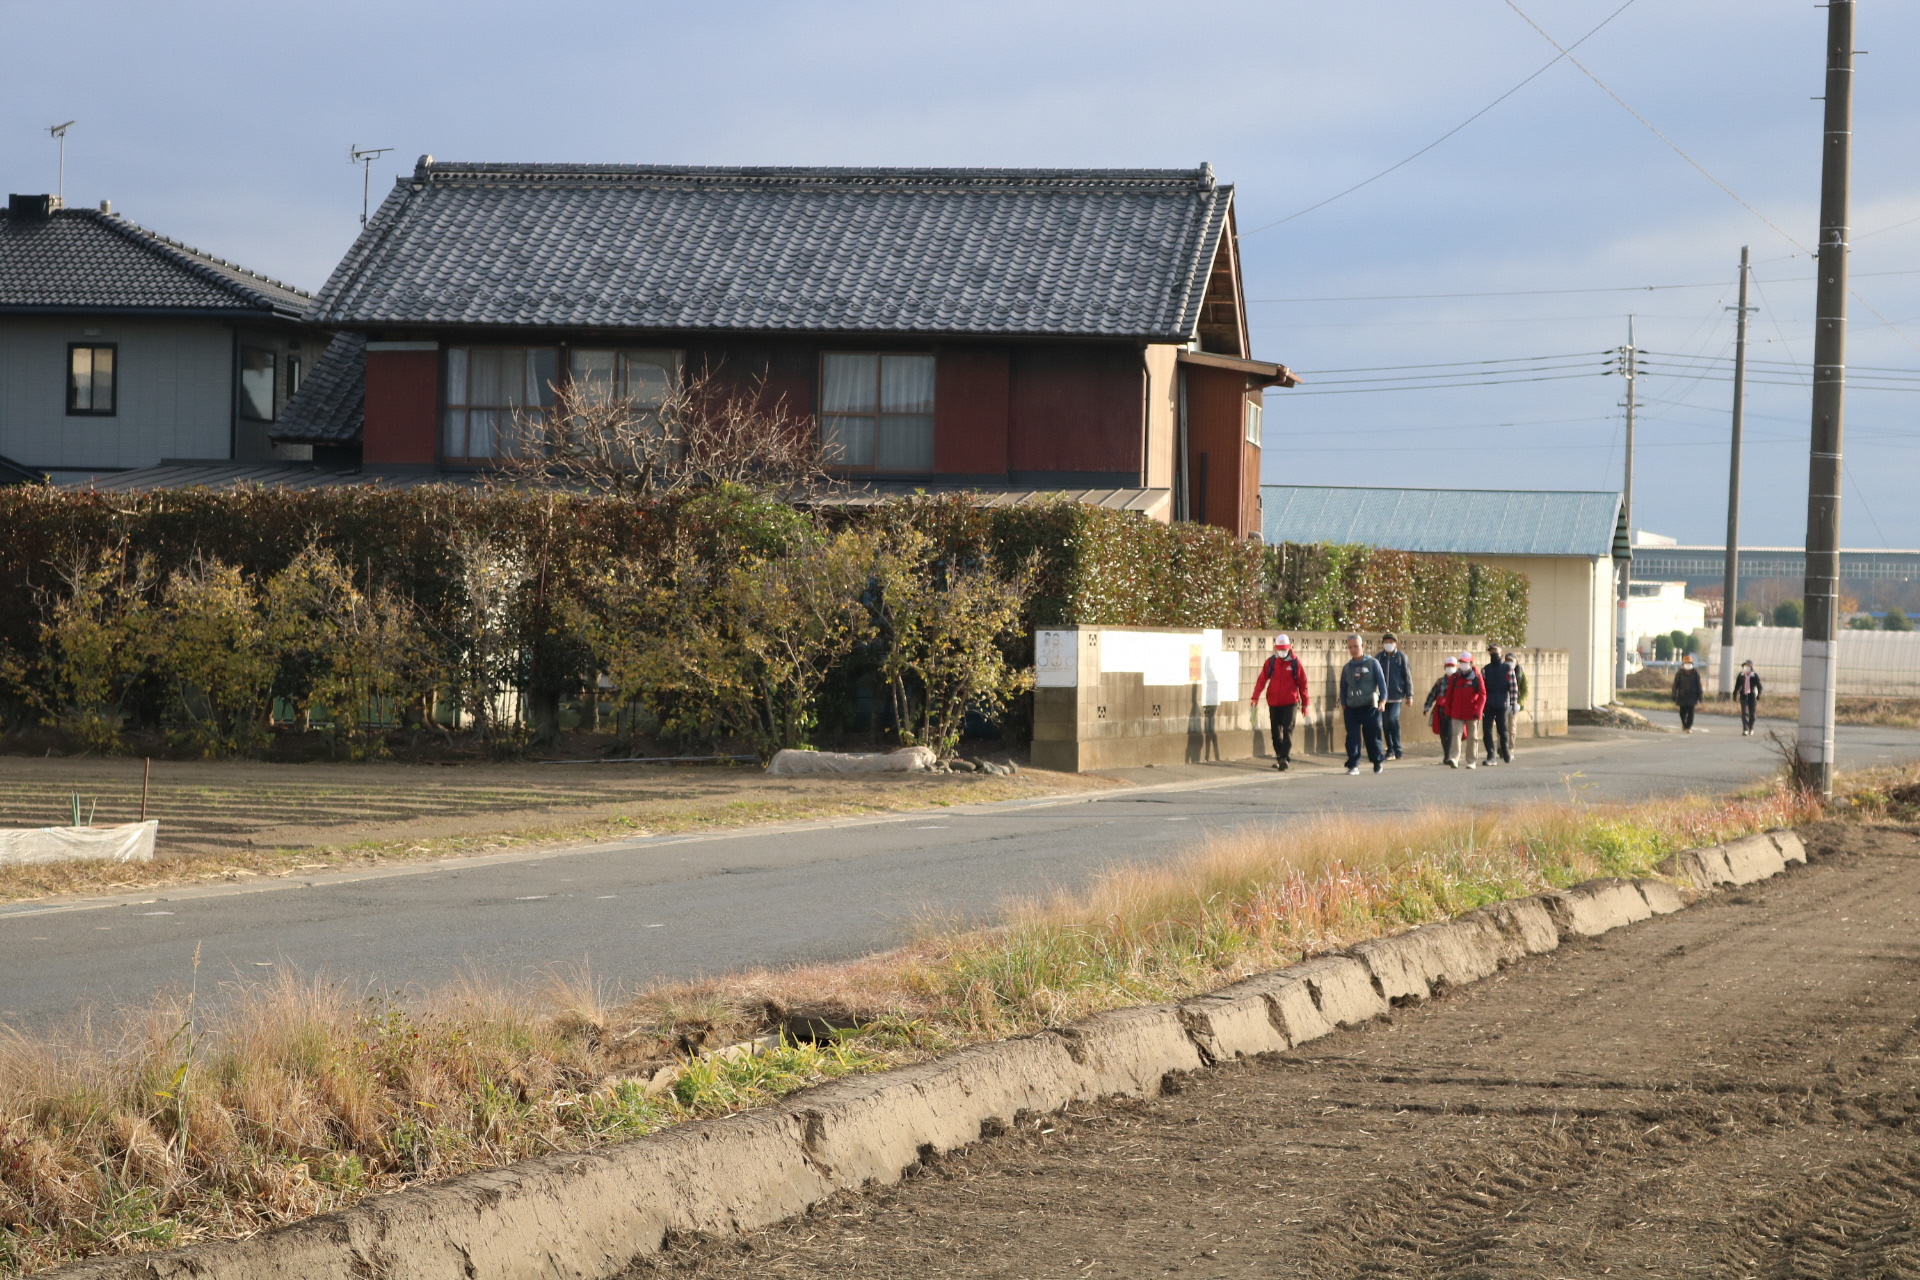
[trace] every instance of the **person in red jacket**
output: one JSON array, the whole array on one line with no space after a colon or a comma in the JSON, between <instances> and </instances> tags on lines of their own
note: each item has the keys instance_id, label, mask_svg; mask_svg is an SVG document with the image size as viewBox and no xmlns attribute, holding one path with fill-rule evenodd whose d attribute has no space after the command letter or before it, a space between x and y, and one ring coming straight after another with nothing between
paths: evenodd
<instances>
[{"instance_id":1,"label":"person in red jacket","mask_svg":"<svg viewBox=\"0 0 1920 1280\"><path fill-rule=\"evenodd\" d=\"M1309 708L1309 683L1301 663L1293 652L1289 637L1284 633L1276 637L1272 654L1263 665L1250 700L1257 708L1264 690L1269 712L1270 734L1278 772L1289 769L1293 728L1297 712L1304 723Z\"/></svg>"},{"instance_id":2,"label":"person in red jacket","mask_svg":"<svg viewBox=\"0 0 1920 1280\"><path fill-rule=\"evenodd\" d=\"M1456 744L1463 744L1467 769L1476 768L1471 736L1473 725L1481 720L1486 702L1485 684L1473 666L1471 652L1462 652L1456 659L1457 668L1454 674L1446 678L1439 702L1442 719L1441 728L1444 762L1447 767L1461 767L1455 757Z\"/></svg>"}]
</instances>

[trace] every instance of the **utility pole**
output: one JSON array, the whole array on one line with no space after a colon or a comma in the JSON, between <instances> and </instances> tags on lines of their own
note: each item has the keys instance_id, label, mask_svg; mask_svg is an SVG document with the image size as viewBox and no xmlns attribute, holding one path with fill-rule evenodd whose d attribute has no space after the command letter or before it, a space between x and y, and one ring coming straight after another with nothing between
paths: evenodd
<instances>
[{"instance_id":1,"label":"utility pole","mask_svg":"<svg viewBox=\"0 0 1920 1280\"><path fill-rule=\"evenodd\" d=\"M1749 246L1742 246L1740 258L1732 415L1727 527L1724 562L1723 617L1719 685L1722 698L1729 698L1733 693L1739 551L1739 519L1747 323L1750 270Z\"/></svg>"},{"instance_id":2,"label":"utility pole","mask_svg":"<svg viewBox=\"0 0 1920 1280\"><path fill-rule=\"evenodd\" d=\"M1627 536L1627 558L1619 567L1617 614L1615 690L1625 689L1627 679L1628 631L1628 614L1633 544L1633 482L1635 447L1636 382L1638 355L1634 337L1634 318L1629 314L1627 345L1621 349L1621 367L1626 380L1625 454L1623 515Z\"/></svg>"},{"instance_id":3,"label":"utility pole","mask_svg":"<svg viewBox=\"0 0 1920 1280\"><path fill-rule=\"evenodd\" d=\"M1835 688L1837 673L1837 610L1844 405L1854 0L1831 0L1829 11L1814 363L1799 718L1797 742L1803 784L1831 798L1835 758Z\"/></svg>"}]
</instances>

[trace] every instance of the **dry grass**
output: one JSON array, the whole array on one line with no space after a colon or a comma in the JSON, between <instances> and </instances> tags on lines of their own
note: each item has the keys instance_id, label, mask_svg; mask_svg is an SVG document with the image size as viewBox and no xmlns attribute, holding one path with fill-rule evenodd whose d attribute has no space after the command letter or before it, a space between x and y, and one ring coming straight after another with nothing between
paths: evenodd
<instances>
[{"instance_id":1,"label":"dry grass","mask_svg":"<svg viewBox=\"0 0 1920 1280\"><path fill-rule=\"evenodd\" d=\"M1670 851L1818 816L1807 797L1765 788L1742 797L1677 799L1626 806L1543 804L1495 813L1434 812L1388 821L1329 814L1311 823L1215 838L1163 867L1117 867L1080 891L1010 905L1002 926L972 932L929 925L914 945L847 964L754 972L621 994L586 972L555 975L542 987L518 990L477 980L400 1000L295 976L220 991L212 1004L186 996L53 1036L0 1038L0 1268L27 1272L83 1255L133 1251L245 1233L343 1206L367 1195L554 1150L587 1148L759 1103L831 1076L912 1060L957 1044L1034 1029L1103 1008L1186 995L1318 952L1494 901L1603 874L1643 874ZM790 1033L776 1052L733 1059L698 1058L698 1051L776 1028ZM669 1090L649 1095L645 1083L658 1063L693 1059Z\"/></svg>"}]
</instances>

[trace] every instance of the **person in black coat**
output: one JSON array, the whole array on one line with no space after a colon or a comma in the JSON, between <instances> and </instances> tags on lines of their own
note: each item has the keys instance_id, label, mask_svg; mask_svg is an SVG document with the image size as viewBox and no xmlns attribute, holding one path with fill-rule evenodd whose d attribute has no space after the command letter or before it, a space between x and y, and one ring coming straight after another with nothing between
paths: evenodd
<instances>
[{"instance_id":1,"label":"person in black coat","mask_svg":"<svg viewBox=\"0 0 1920 1280\"><path fill-rule=\"evenodd\" d=\"M1691 734L1696 707L1703 697L1700 675L1691 654L1683 656L1681 666L1674 676L1671 695L1679 711L1683 732Z\"/></svg>"},{"instance_id":2,"label":"person in black coat","mask_svg":"<svg viewBox=\"0 0 1920 1280\"><path fill-rule=\"evenodd\" d=\"M1751 660L1746 660L1735 677L1734 693L1740 705L1743 736L1752 736L1757 715L1757 704L1762 692L1762 682Z\"/></svg>"},{"instance_id":3,"label":"person in black coat","mask_svg":"<svg viewBox=\"0 0 1920 1280\"><path fill-rule=\"evenodd\" d=\"M1482 742L1486 765L1494 764L1496 757L1496 735L1498 760L1502 763L1511 763L1511 739L1513 718L1519 707L1522 678L1520 664L1496 642L1488 645L1488 662L1480 669L1486 692L1486 704L1482 716Z\"/></svg>"},{"instance_id":4,"label":"person in black coat","mask_svg":"<svg viewBox=\"0 0 1920 1280\"><path fill-rule=\"evenodd\" d=\"M1407 656L1399 650L1395 634L1389 630L1383 634L1381 649L1376 656L1386 679L1386 699L1382 709L1382 723L1385 751L1395 761L1403 758L1400 717L1403 706L1410 706L1414 691Z\"/></svg>"}]
</instances>

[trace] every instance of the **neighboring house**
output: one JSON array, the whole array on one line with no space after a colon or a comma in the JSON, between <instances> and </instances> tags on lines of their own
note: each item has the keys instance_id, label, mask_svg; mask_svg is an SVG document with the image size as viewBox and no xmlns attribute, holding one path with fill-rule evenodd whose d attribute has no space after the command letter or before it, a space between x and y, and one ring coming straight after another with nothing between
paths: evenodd
<instances>
[{"instance_id":1,"label":"neighboring house","mask_svg":"<svg viewBox=\"0 0 1920 1280\"><path fill-rule=\"evenodd\" d=\"M1627 605L1627 633L1630 645L1647 650L1646 656L1650 656L1654 637L1669 636L1676 630L1689 635L1706 627L1707 609L1705 602L1688 598L1685 581L1636 581L1630 581Z\"/></svg>"},{"instance_id":2,"label":"neighboring house","mask_svg":"<svg viewBox=\"0 0 1920 1280\"><path fill-rule=\"evenodd\" d=\"M1582 711L1610 702L1613 694L1613 639L1616 616L1616 561L1624 561L1627 549L1620 494L1613 492L1389 489L1263 485L1264 533L1267 542L1356 543L1412 552L1446 553L1522 572L1529 580L1528 645L1569 651L1568 707Z\"/></svg>"},{"instance_id":3,"label":"neighboring house","mask_svg":"<svg viewBox=\"0 0 1920 1280\"><path fill-rule=\"evenodd\" d=\"M1262 389L1294 384L1284 366L1250 358L1231 189L1199 170L975 170L450 164L424 157L386 200L315 301L314 321L364 339L364 350L336 341L326 361L337 388L299 400L273 434L283 442L342 452L358 441L368 474L472 473L501 458L516 415L550 403L554 384L588 377L641 396L647 386L702 370L740 385L764 378L768 397L815 423L840 470L876 491L965 489L1010 502L1052 489L1166 518L1204 520L1245 536L1257 534Z\"/></svg>"},{"instance_id":4,"label":"neighboring house","mask_svg":"<svg viewBox=\"0 0 1920 1280\"><path fill-rule=\"evenodd\" d=\"M304 320L310 295L146 230L102 208L68 209L47 195L12 195L0 224L0 454L22 467L69 483L176 459L262 461L302 454L276 449L270 438L274 422L327 339Z\"/></svg>"}]
</instances>

